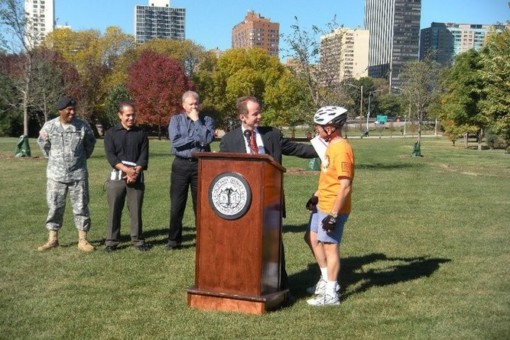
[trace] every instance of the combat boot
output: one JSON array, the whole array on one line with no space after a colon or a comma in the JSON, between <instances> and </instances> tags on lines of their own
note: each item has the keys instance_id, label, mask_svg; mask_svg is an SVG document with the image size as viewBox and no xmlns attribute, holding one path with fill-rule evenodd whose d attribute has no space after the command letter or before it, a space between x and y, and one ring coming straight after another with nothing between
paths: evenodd
<instances>
[{"instance_id":1,"label":"combat boot","mask_svg":"<svg viewBox=\"0 0 510 340\"><path fill-rule=\"evenodd\" d=\"M87 233L88 232L79 230L79 234L78 249L85 252L92 252L96 249L87 241Z\"/></svg>"},{"instance_id":2,"label":"combat boot","mask_svg":"<svg viewBox=\"0 0 510 340\"><path fill-rule=\"evenodd\" d=\"M50 249L55 248L59 246L58 237L58 231L56 230L50 230L49 233L49 238L47 243L39 247L38 246L38 251L42 252Z\"/></svg>"}]
</instances>

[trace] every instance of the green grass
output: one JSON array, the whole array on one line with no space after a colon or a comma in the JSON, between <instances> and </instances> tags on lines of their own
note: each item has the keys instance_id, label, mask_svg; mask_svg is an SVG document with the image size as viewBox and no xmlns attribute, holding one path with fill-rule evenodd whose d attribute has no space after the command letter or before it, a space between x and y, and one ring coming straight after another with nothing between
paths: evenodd
<instances>
[{"instance_id":1,"label":"green grass","mask_svg":"<svg viewBox=\"0 0 510 340\"><path fill-rule=\"evenodd\" d=\"M374 125L373 121L371 121L369 127L369 134L371 138L386 137L402 137L404 131L403 122L398 123L394 122L388 122L383 125ZM350 137L360 137L366 131L366 121L363 120L356 123L350 122L348 126L344 128L344 132ZM406 127L406 138L413 138L417 136L418 125L407 122ZM296 138L305 138L308 132L312 132L314 127L304 127L300 126L300 127L295 128L294 134ZM434 135L434 125L426 124L422 126L422 135ZM292 137L291 128L285 127L281 129L285 137Z\"/></svg>"},{"instance_id":2,"label":"green grass","mask_svg":"<svg viewBox=\"0 0 510 340\"><path fill-rule=\"evenodd\" d=\"M17 138L1 138L0 143L0 173L1 203L0 252L3 265L0 270L0 339L87 338L113 339L194 338L293 338L390 339L401 338L432 339L506 339L510 333L510 156L501 151L477 151L453 146L446 139L426 138L422 141L422 158L411 158L413 139L351 139L357 161L353 198L353 212L347 224L342 245L342 305L330 308L311 308L306 303L305 289L319 277L314 260L302 239L308 217L304 204L317 186L318 173L305 171L309 161L297 158L284 158L287 217L284 221L284 238L291 289L296 298L294 305L260 316L194 310L186 306L186 289L194 284L195 241L191 205L187 209L185 219L184 249L177 252L164 252L169 214L168 188L171 159L167 141L151 140L151 152L144 209L145 237L154 247L149 253L141 253L129 245L127 213L124 217L122 250L109 254L103 252L107 207L103 185L109 170L100 140L89 162L92 224L89 238L99 250L91 254L80 253L76 248L77 233L72 222L71 205L67 206L60 248L44 253L37 252L36 247L46 242L45 161L32 138L32 159L13 158Z\"/></svg>"}]
</instances>

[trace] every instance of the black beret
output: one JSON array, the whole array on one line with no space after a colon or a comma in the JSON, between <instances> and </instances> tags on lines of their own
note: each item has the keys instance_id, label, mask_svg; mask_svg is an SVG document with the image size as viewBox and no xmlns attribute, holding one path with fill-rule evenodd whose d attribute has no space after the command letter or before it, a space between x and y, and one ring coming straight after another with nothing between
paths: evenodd
<instances>
[{"instance_id":1,"label":"black beret","mask_svg":"<svg viewBox=\"0 0 510 340\"><path fill-rule=\"evenodd\" d=\"M67 96L64 96L60 97L56 104L57 111L58 110L62 110L70 106L75 107L76 105L76 101L72 98Z\"/></svg>"}]
</instances>

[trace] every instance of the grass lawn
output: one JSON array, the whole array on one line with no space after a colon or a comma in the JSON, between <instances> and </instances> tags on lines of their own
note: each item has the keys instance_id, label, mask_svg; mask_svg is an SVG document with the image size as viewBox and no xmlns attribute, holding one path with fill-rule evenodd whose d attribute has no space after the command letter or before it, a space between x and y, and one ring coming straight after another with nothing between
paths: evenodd
<instances>
[{"instance_id":1,"label":"grass lawn","mask_svg":"<svg viewBox=\"0 0 510 340\"><path fill-rule=\"evenodd\" d=\"M208 312L187 308L186 289L194 284L195 237L190 199L186 210L183 250L165 253L169 211L169 173L172 159L167 141L151 140L149 170L146 174L147 191L144 206L144 233L147 241L155 246L150 252L142 253L130 246L126 211L124 218L122 249L111 254L104 252L107 206L103 185L109 171L100 139L89 162L92 226L89 239L99 250L88 255L77 250L77 233L72 221L71 206L67 206L64 226L60 234L61 247L45 253L39 253L36 247L46 242L45 161L34 139L30 140L33 157L28 159L13 158L17 138L0 138L0 179L1 201L0 252L3 265L0 270L0 339L84 338L118 339L210 338L339 339L508 339L510 333L510 156L501 151L465 149L441 138L423 138L421 151L424 157L410 157L414 140L410 138L364 139L355 138L351 140L356 156L356 174L353 197L353 212L346 226L342 247L342 266L340 278L343 296L341 306L314 308L307 306L305 288L315 283L319 272L303 238L309 213L303 207L318 183L318 173L307 170L308 160L288 157L284 159L287 217L284 221L284 239L291 290L296 299L295 303L280 310L259 316L220 312Z\"/></svg>"}]
</instances>

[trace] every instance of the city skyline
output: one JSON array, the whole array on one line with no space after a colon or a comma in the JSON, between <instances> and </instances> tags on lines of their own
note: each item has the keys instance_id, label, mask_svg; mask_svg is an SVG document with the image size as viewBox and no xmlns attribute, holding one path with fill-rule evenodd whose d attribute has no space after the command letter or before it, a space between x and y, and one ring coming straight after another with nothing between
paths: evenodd
<instances>
[{"instance_id":1,"label":"city skyline","mask_svg":"<svg viewBox=\"0 0 510 340\"><path fill-rule=\"evenodd\" d=\"M298 0L281 0L277 2L269 0L222 0L220 4L204 0L170 0L170 7L186 8L186 38L208 49L218 48L222 50L231 48L231 29L242 20L248 11L252 10L271 20L280 24L280 34L287 35L291 33L291 25L295 24L296 16L302 29L310 30L313 24L323 29L336 15L336 23L347 28L364 27L364 8L365 0L324 0L317 2ZM109 26L119 26L125 33L134 34L134 9L136 5L147 5L149 0L111 0L107 2L95 0L84 1L76 0L55 0L55 8L57 25L69 25L74 30L96 29L102 32ZM480 24L494 24L498 22L505 22L510 19L510 11L507 0L422 0L422 12L420 28L429 27L432 22L446 22ZM281 50L285 49L285 44L281 42Z\"/></svg>"},{"instance_id":2,"label":"city skyline","mask_svg":"<svg viewBox=\"0 0 510 340\"><path fill-rule=\"evenodd\" d=\"M406 63L418 59L419 45L420 23L422 8L422 0L367 0L365 22L370 35L369 42L368 73L369 77L388 79L390 88L394 85L399 86L400 82L399 77L400 72Z\"/></svg>"}]
</instances>

